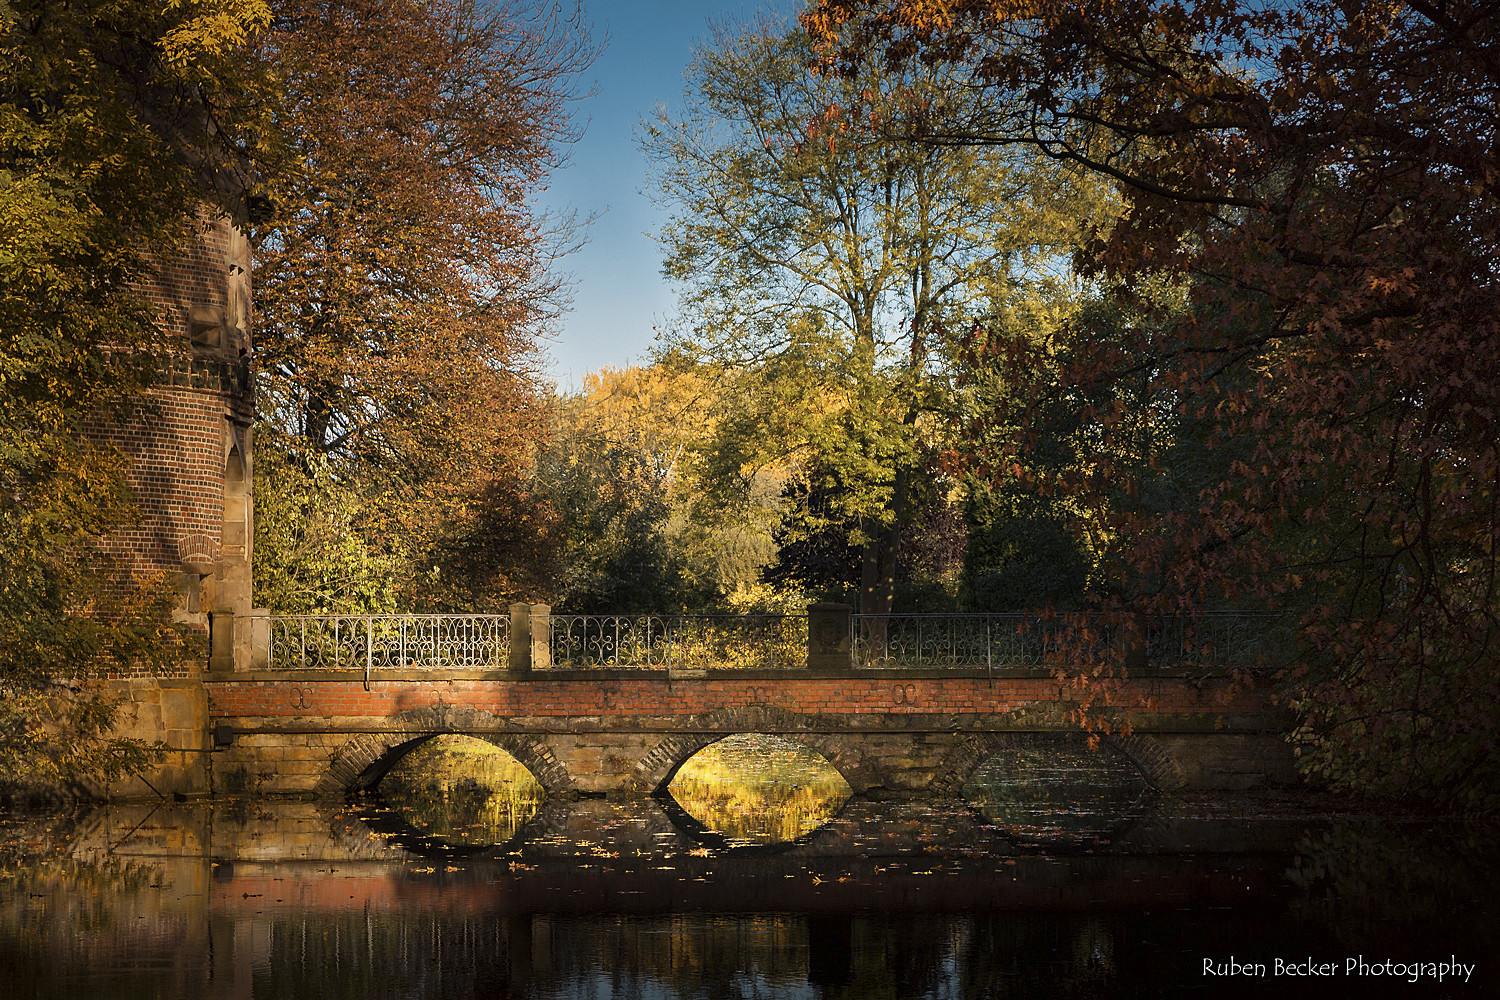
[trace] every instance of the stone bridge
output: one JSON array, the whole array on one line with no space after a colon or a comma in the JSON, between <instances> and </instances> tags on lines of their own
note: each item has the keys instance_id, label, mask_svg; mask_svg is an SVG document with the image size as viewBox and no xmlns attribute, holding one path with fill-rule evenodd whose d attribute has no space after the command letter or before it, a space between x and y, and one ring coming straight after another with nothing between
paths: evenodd
<instances>
[{"instance_id":1,"label":"stone bridge","mask_svg":"<svg viewBox=\"0 0 1500 1000\"><path fill-rule=\"evenodd\" d=\"M210 635L211 657L157 674L135 666L109 669L102 682L120 704L115 731L167 747L166 759L153 772L98 790L116 796L245 790L333 795L373 783L406 748L437 733L468 733L511 749L555 794L655 789L701 745L733 732L775 732L817 748L863 793L948 792L996 748L1078 738L1075 694L1052 678L1060 654L1047 622L1015 616L857 616L838 606L814 606L806 616L555 616L544 606L517 605L506 615L280 618L252 608L253 379L247 365L251 317L249 244L227 219L207 219L200 240L139 287L177 343L150 390L151 418L90 427L86 433L125 455L142 519L103 543L131 574L173 578L180 588L176 620ZM1230 687L1224 665L1245 669L1266 662L1255 646L1278 628L1270 617L1232 616L1221 620L1148 624L1119 650L1134 679L1115 694L1115 711L1134 709L1132 735L1114 741L1157 784L1236 788L1290 776L1283 717L1271 708L1263 682Z\"/></svg>"},{"instance_id":2,"label":"stone bridge","mask_svg":"<svg viewBox=\"0 0 1500 1000\"><path fill-rule=\"evenodd\" d=\"M484 638L474 623L457 646L411 632L400 640L421 656L392 656L394 639L381 640L373 619L345 626L341 647L322 638L291 643L257 642L263 653L249 670L213 669L202 675L212 736L211 775L214 792L310 793L329 798L372 787L404 753L434 734L466 734L509 750L555 796L654 792L670 781L680 765L710 742L735 733L775 734L818 750L861 795L954 795L979 764L1003 748L1032 748L1044 753L1060 741L1084 742L1074 716L1078 695L1044 666L1022 664L1013 644L978 666L973 622L961 623L971 634L956 642L951 615L946 638L925 655L895 618L871 626L844 608L816 608L797 625L804 656L785 655L785 620L749 641L738 618L723 650L668 648L666 626L632 644L613 639L580 658L566 638L575 621L541 619L529 608L508 624L506 643ZM1102 737L1159 788L1243 788L1294 781L1284 715L1271 704L1265 681L1232 682L1224 671L1196 670L1139 657L1129 679L1093 710L1130 723L1129 734ZM759 648L765 657L744 667L744 653ZM488 650L489 664L473 662L475 649ZM600 619L583 631L598 640ZM468 665L425 665L467 659Z\"/></svg>"}]
</instances>

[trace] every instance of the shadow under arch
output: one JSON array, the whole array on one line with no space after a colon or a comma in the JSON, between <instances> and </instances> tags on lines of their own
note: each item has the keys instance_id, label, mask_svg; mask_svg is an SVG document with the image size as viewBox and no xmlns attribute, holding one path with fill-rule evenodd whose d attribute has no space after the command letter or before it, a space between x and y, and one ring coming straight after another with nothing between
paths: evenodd
<instances>
[{"instance_id":1,"label":"shadow under arch","mask_svg":"<svg viewBox=\"0 0 1500 1000\"><path fill-rule=\"evenodd\" d=\"M931 791L946 797L962 797L962 788L982 765L996 754L1008 750L1033 749L1060 737L1088 737L1080 731L1016 732L975 734L961 743L946 759L932 782ZM1173 791L1185 786L1185 778L1177 764L1152 736L1141 734L1120 735L1098 734L1099 742L1117 752L1137 768L1153 791Z\"/></svg>"},{"instance_id":2,"label":"shadow under arch","mask_svg":"<svg viewBox=\"0 0 1500 1000\"><path fill-rule=\"evenodd\" d=\"M1156 809L1161 790L1182 786L1182 774L1154 740L1102 736L1092 745L1082 731L987 733L967 740L953 755L941 778L952 797L965 799L976 818L993 825L1017 846L1038 847L1051 851L1090 850L1099 845L1112 843ZM968 788L992 759L1001 770L987 778L1000 784Z\"/></svg>"}]
</instances>

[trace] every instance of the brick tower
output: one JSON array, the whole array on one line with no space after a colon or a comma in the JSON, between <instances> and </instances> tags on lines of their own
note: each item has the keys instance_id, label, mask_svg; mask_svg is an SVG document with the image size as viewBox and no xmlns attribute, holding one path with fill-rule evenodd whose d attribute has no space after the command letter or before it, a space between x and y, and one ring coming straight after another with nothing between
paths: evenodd
<instances>
[{"instance_id":1,"label":"brick tower","mask_svg":"<svg viewBox=\"0 0 1500 1000\"><path fill-rule=\"evenodd\" d=\"M166 573L179 587L177 618L207 632L212 617L219 619L214 668L232 669L231 657L243 666L249 660L249 629L224 629L235 618L245 622L251 602L253 388L250 367L250 256L247 240L226 218L201 221L201 230L179 258L159 264L154 278L140 287L175 345L139 412L129 421L108 428L101 435L131 460L128 475L140 516L137 524L108 538L104 546L126 569L143 574ZM205 664L185 663L169 675L116 676L113 683L124 699L117 733L164 741L175 751L148 785L111 788L113 795L151 790L189 792L207 790L207 715L200 675Z\"/></svg>"}]
</instances>

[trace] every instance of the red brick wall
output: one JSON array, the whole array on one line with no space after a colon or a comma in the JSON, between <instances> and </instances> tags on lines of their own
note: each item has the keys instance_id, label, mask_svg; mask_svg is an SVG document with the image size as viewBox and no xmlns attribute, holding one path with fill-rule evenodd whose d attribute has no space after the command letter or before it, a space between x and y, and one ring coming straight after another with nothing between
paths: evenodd
<instances>
[{"instance_id":1,"label":"red brick wall","mask_svg":"<svg viewBox=\"0 0 1500 1000\"><path fill-rule=\"evenodd\" d=\"M155 307L160 321L167 331L188 336L190 311L195 307L227 311L229 307L228 264L232 236L226 220L209 223L209 228L190 243L183 254L175 260L157 263L156 278L141 283L138 288L149 303Z\"/></svg>"},{"instance_id":2,"label":"red brick wall","mask_svg":"<svg viewBox=\"0 0 1500 1000\"><path fill-rule=\"evenodd\" d=\"M224 449L222 438L224 404L219 392L161 387L150 392L152 408L102 436L132 459L127 477L140 511L140 523L109 538L103 548L128 561L132 568L142 572L181 572L184 562L215 563L220 557L220 536L224 503Z\"/></svg>"},{"instance_id":3,"label":"red brick wall","mask_svg":"<svg viewBox=\"0 0 1500 1000\"><path fill-rule=\"evenodd\" d=\"M166 573L176 585L190 567L207 574L223 559L226 451L238 438L243 444L254 413L248 366L248 263L242 238L223 220L193 223L202 227L177 259L157 263L155 276L137 286L176 345L134 416L120 423L92 426L85 431L95 440L114 446L130 461L126 477L137 504L139 522L106 538L101 547L121 569L120 586L130 586L130 577ZM206 632L206 607L192 608L186 596L193 588L184 582L184 613L191 625ZM191 341L194 330L212 330L196 344ZM198 665L190 664L180 672L195 672Z\"/></svg>"},{"instance_id":4,"label":"red brick wall","mask_svg":"<svg viewBox=\"0 0 1500 1000\"><path fill-rule=\"evenodd\" d=\"M1051 678L927 678L907 680L884 677L846 678L641 680L481 680L373 682L367 692L360 680L318 681L296 680L209 682L210 716L224 718L285 717L342 717L390 718L406 710L443 706L478 709L502 717L626 716L678 716L758 704L771 704L795 713L875 715L930 714L1000 714L1042 703L1067 703L1070 694ZM1226 700L1215 689L1167 679L1139 680L1121 694L1121 704L1139 705L1141 696L1154 698L1152 710L1161 713L1264 712L1269 706L1263 693L1245 690Z\"/></svg>"}]
</instances>

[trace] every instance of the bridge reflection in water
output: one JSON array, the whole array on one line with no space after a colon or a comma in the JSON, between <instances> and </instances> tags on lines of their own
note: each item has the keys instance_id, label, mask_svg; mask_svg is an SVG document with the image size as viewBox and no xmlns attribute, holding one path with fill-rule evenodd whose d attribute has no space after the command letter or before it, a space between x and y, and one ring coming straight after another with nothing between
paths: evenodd
<instances>
[{"instance_id":1,"label":"bridge reflection in water","mask_svg":"<svg viewBox=\"0 0 1500 1000\"><path fill-rule=\"evenodd\" d=\"M689 835L717 847L762 846L790 843L816 831L834 817L853 794L849 785L824 757L804 746L775 736L740 733L709 745L684 764L660 796L670 817ZM527 769L506 752L479 739L443 735L419 743L388 771L361 813L410 849L442 854L457 848L505 845L522 835L545 801L545 791Z\"/></svg>"},{"instance_id":2,"label":"bridge reflection in water","mask_svg":"<svg viewBox=\"0 0 1500 1000\"><path fill-rule=\"evenodd\" d=\"M416 745L385 775L378 788L384 804L417 835L447 845L486 846L507 843L535 816L545 797L545 791L530 772L506 751L480 740L462 736L440 735Z\"/></svg>"},{"instance_id":3,"label":"bridge reflection in water","mask_svg":"<svg viewBox=\"0 0 1500 1000\"><path fill-rule=\"evenodd\" d=\"M688 836L712 848L767 847L791 844L820 832L850 801L853 790L828 760L807 746L772 735L741 733L711 743L685 762L657 796L668 817ZM1143 774L1125 757L1106 744L1091 747L1081 734L1056 734L1003 746L977 769L961 789L975 816L1015 842L1060 846L1106 840L1150 810L1152 791ZM504 751L482 741L462 736L437 736L417 744L386 775L362 813L410 850L443 854L455 848L496 846L526 839L527 825L542 808L546 792L525 767Z\"/></svg>"},{"instance_id":4,"label":"bridge reflection in water","mask_svg":"<svg viewBox=\"0 0 1500 1000\"><path fill-rule=\"evenodd\" d=\"M422 859L375 835L349 811L302 801L118 807L65 824L50 816L30 829L0 830L2 841L51 848L39 862L4 860L11 877L0 882L0 967L7 970L7 997L392 997L495 996L552 1000L616 997L936 998L1202 996L1204 958L1234 954L1246 961L1304 953L1335 962L1354 954L1481 962L1498 929L1496 842L1483 831L1352 818L1340 822L1288 806L1247 812L1203 802L1181 802L1109 850L1073 854L1016 849L965 810L909 803L854 803L828 826L830 836L774 854L706 850L671 826L651 800L592 800L547 805L546 832L494 858ZM1354 983L1363 996L1446 995L1393 980ZM1278 996L1328 997L1327 984L1276 982Z\"/></svg>"},{"instance_id":5,"label":"bridge reflection in water","mask_svg":"<svg viewBox=\"0 0 1500 1000\"><path fill-rule=\"evenodd\" d=\"M807 747L773 736L738 734L709 745L683 764L667 788L668 795L705 831L722 836L727 846L762 845L791 842L811 833L833 818L853 793L848 783L823 757Z\"/></svg>"}]
</instances>

